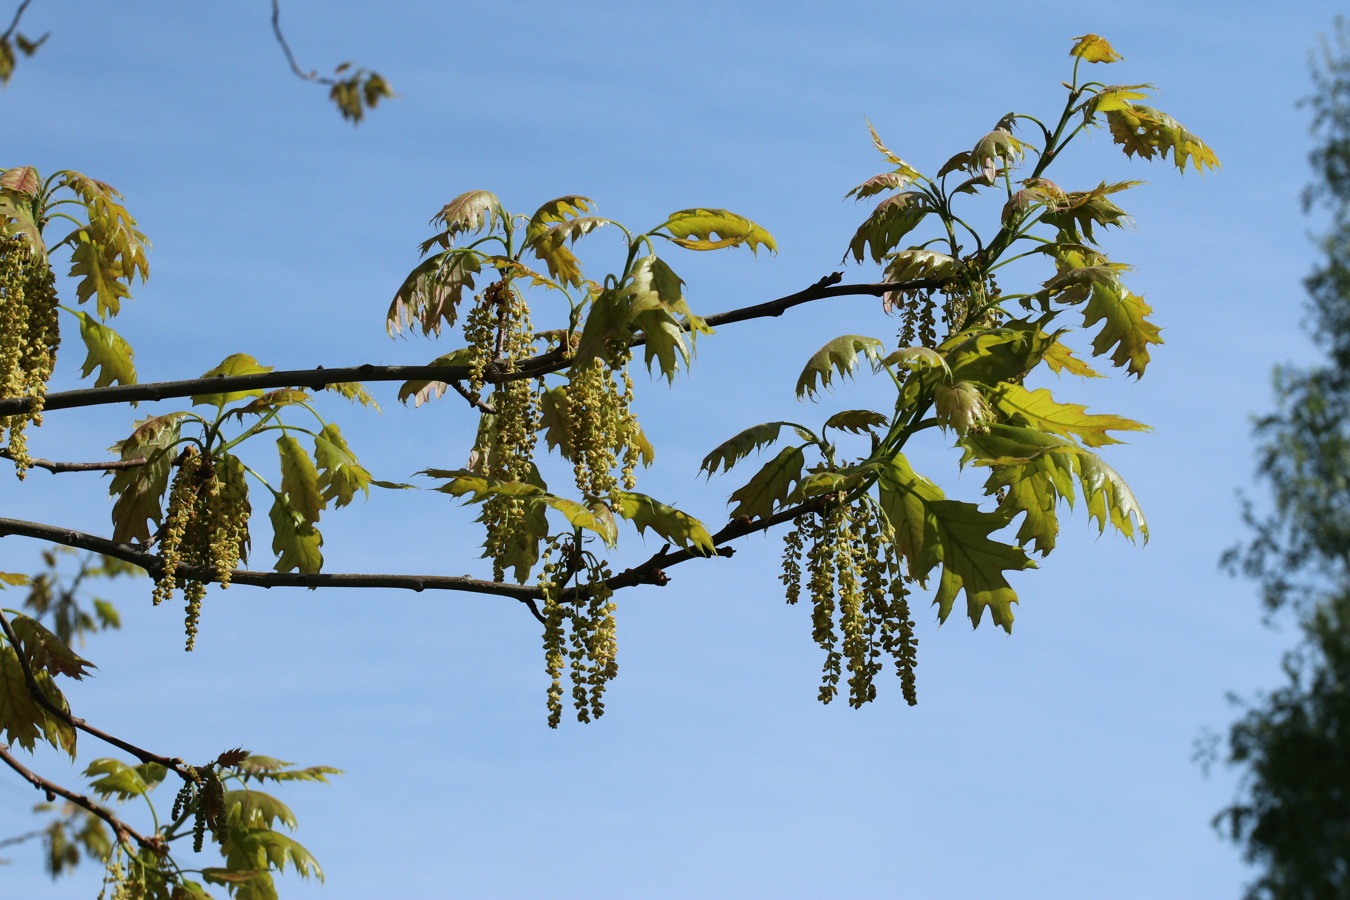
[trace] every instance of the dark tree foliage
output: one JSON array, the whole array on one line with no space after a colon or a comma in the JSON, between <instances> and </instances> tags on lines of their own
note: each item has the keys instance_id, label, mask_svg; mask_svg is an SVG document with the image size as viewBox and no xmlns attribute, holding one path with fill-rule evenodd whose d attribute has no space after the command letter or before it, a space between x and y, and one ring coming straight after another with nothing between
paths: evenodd
<instances>
[{"instance_id":1,"label":"dark tree foliage","mask_svg":"<svg viewBox=\"0 0 1350 900\"><path fill-rule=\"evenodd\" d=\"M1288 684L1254 702L1229 731L1228 762L1246 770L1241 796L1215 820L1263 872L1247 889L1249 898L1338 898L1350 896L1350 610L1350 23L1338 18L1332 37L1323 40L1313 62L1314 94L1306 100L1318 146L1311 155L1315 182L1304 192L1305 211L1325 210L1331 219L1319 242L1323 257L1305 282L1309 298L1306 327L1326 357L1315 366L1281 366L1275 371L1276 411L1258 422L1259 476L1272 489L1273 509L1265 518L1246 512L1256 536L1246 548L1231 552L1225 562L1259 581L1269 613L1289 608L1299 617L1303 640L1283 661Z\"/></svg>"}]
</instances>

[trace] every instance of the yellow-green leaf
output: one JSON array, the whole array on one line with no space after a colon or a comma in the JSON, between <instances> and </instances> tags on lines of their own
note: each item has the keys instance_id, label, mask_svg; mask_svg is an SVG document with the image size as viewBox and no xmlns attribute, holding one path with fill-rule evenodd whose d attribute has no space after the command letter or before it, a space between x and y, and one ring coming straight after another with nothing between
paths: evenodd
<instances>
[{"instance_id":1,"label":"yellow-green leaf","mask_svg":"<svg viewBox=\"0 0 1350 900\"><path fill-rule=\"evenodd\" d=\"M372 476L358 461L350 450L337 425L329 422L315 438L315 448L314 457L319 473L318 483L325 501L335 501L335 506L340 508L350 503L358 490L368 495Z\"/></svg>"},{"instance_id":2,"label":"yellow-green leaf","mask_svg":"<svg viewBox=\"0 0 1350 900\"><path fill-rule=\"evenodd\" d=\"M710 556L717 551L707 527L696 518L644 494L622 490L618 512L636 526L640 533L650 529L662 538L697 555Z\"/></svg>"},{"instance_id":3,"label":"yellow-green leaf","mask_svg":"<svg viewBox=\"0 0 1350 900\"><path fill-rule=\"evenodd\" d=\"M882 201L856 231L845 254L845 260L851 254L857 262L862 262L865 256L870 256L874 262L880 263L885 256L893 251L903 237L915 228L933 209L926 195L917 191L907 191L892 196Z\"/></svg>"},{"instance_id":4,"label":"yellow-green leaf","mask_svg":"<svg viewBox=\"0 0 1350 900\"><path fill-rule=\"evenodd\" d=\"M1087 415L1084 405L1056 403L1048 389L1042 388L1030 391L1017 384L1005 383L992 388L990 397L1005 416L1046 433L1075 437L1091 448L1121 442L1107 432L1124 430L1141 431L1151 430L1147 425L1118 416L1106 414Z\"/></svg>"},{"instance_id":5,"label":"yellow-green leaf","mask_svg":"<svg viewBox=\"0 0 1350 900\"><path fill-rule=\"evenodd\" d=\"M315 574L321 570L323 561L321 549L323 542L322 536L312 522L294 506L284 493L277 493L268 516L273 529L272 550L278 556L274 570L284 573L296 570L303 574Z\"/></svg>"},{"instance_id":6,"label":"yellow-green leaf","mask_svg":"<svg viewBox=\"0 0 1350 900\"><path fill-rule=\"evenodd\" d=\"M105 387L115 383L124 384L136 384L136 370L133 362L134 350L118 333L81 310L74 313L79 320L81 337L86 347L87 354L82 366L81 377L86 379L97 368L99 373L95 383L95 387Z\"/></svg>"},{"instance_id":7,"label":"yellow-green leaf","mask_svg":"<svg viewBox=\"0 0 1350 900\"><path fill-rule=\"evenodd\" d=\"M218 376L237 376L266 373L272 371L273 367L260 365L253 357L243 353L237 353L228 357L215 367L203 374L201 379L207 379ZM261 397L264 392L261 388L241 391L195 394L191 398L192 405L211 405L221 408L227 404L248 397Z\"/></svg>"},{"instance_id":8,"label":"yellow-green leaf","mask_svg":"<svg viewBox=\"0 0 1350 900\"><path fill-rule=\"evenodd\" d=\"M1080 58L1089 63L1110 63L1123 59L1105 39L1095 34L1087 34L1074 38L1075 43L1070 52L1071 56Z\"/></svg>"},{"instance_id":9,"label":"yellow-green leaf","mask_svg":"<svg viewBox=\"0 0 1350 900\"><path fill-rule=\"evenodd\" d=\"M1198 173L1207 168L1216 168L1220 165L1216 155L1203 141L1170 116L1155 109L1141 104L1133 104L1105 112L1113 139L1124 149L1127 156L1139 155L1143 159L1164 158L1171 152L1173 162L1183 174L1189 161Z\"/></svg>"},{"instance_id":10,"label":"yellow-green leaf","mask_svg":"<svg viewBox=\"0 0 1350 900\"><path fill-rule=\"evenodd\" d=\"M730 514L731 519L746 517L751 519L768 517L789 494L794 483L800 478L805 459L801 447L786 447L773 459L764 465L748 483L731 494L729 501L737 504Z\"/></svg>"},{"instance_id":11,"label":"yellow-green leaf","mask_svg":"<svg viewBox=\"0 0 1350 900\"><path fill-rule=\"evenodd\" d=\"M673 242L687 249L705 251L727 247L745 245L755 254L761 245L776 254L776 243L769 232L749 219L723 209L693 208L675 212L655 231L664 228L669 234Z\"/></svg>"},{"instance_id":12,"label":"yellow-green leaf","mask_svg":"<svg viewBox=\"0 0 1350 900\"><path fill-rule=\"evenodd\" d=\"M318 473L308 454L294 437L284 435L276 441L280 457L281 477L281 490L287 497L291 505L302 517L308 525L318 521L325 503L319 483Z\"/></svg>"},{"instance_id":13,"label":"yellow-green leaf","mask_svg":"<svg viewBox=\"0 0 1350 900\"><path fill-rule=\"evenodd\" d=\"M123 460L146 459L144 465L113 471L109 494L117 498L112 510L113 541L149 543L151 534L147 521L157 526L161 520L161 502L168 485L174 453L180 434L180 423L183 413L172 413L141 420L128 438L110 447Z\"/></svg>"},{"instance_id":14,"label":"yellow-green leaf","mask_svg":"<svg viewBox=\"0 0 1350 900\"><path fill-rule=\"evenodd\" d=\"M882 342L874 338L860 335L843 335L828 342L809 359L797 381L796 390L797 398L813 397L822 389L830 385L836 372L841 376L851 376L859 363L859 353L871 360L874 365L879 364L879 352L882 348Z\"/></svg>"},{"instance_id":15,"label":"yellow-green leaf","mask_svg":"<svg viewBox=\"0 0 1350 900\"><path fill-rule=\"evenodd\" d=\"M753 426L741 432L719 445L704 458L700 466L700 472L706 472L708 477L716 473L720 464L724 471L729 471L740 460L746 457L751 453L775 442L778 438L781 428L792 423L777 421Z\"/></svg>"}]
</instances>

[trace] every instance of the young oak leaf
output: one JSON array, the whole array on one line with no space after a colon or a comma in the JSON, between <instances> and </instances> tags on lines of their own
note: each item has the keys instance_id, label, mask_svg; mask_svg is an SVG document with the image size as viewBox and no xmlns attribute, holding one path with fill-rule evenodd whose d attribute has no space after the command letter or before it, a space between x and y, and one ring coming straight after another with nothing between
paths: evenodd
<instances>
[{"instance_id":1,"label":"young oak leaf","mask_svg":"<svg viewBox=\"0 0 1350 900\"><path fill-rule=\"evenodd\" d=\"M236 353L224 359L220 364L204 373L200 378L205 379L217 377L239 376L265 373L273 371L273 367L260 365L250 354ZM209 405L221 408L228 404L247 397L261 397L264 392L261 388L240 391L194 394L191 399L192 405Z\"/></svg>"},{"instance_id":2,"label":"young oak leaf","mask_svg":"<svg viewBox=\"0 0 1350 900\"><path fill-rule=\"evenodd\" d=\"M985 608L989 608L993 623L1010 633L1013 621L1011 605L1018 599L1003 573L1035 567L1035 563L1018 547L993 540L990 535L1008 525L1007 517L997 512L983 512L975 504L941 499L927 505L935 520L937 536L942 548L942 574L934 604L938 607L940 621L945 621L959 592L964 591L967 599L967 612L973 626L978 627Z\"/></svg>"},{"instance_id":3,"label":"young oak leaf","mask_svg":"<svg viewBox=\"0 0 1350 900\"><path fill-rule=\"evenodd\" d=\"M1092 343L1093 356L1101 356L1110 353L1112 363L1117 366L1126 366L1128 373L1141 378L1150 359L1148 345L1162 343L1159 327L1145 318L1153 310L1142 297L1122 288L1119 292L1094 290L1088 303L1083 310L1085 328L1090 328L1100 321L1104 323Z\"/></svg>"},{"instance_id":4,"label":"young oak leaf","mask_svg":"<svg viewBox=\"0 0 1350 900\"><path fill-rule=\"evenodd\" d=\"M860 263L869 255L874 263L880 263L885 256L893 251L903 237L915 228L934 209L926 194L918 191L906 191L892 196L882 201L856 231L843 258L847 259L851 254L855 261Z\"/></svg>"},{"instance_id":5,"label":"young oak leaf","mask_svg":"<svg viewBox=\"0 0 1350 900\"><path fill-rule=\"evenodd\" d=\"M1103 533L1108 521L1123 535L1133 541L1136 526L1145 544L1149 536L1146 518L1137 499L1122 477L1095 454L1081 450L1072 458L1087 505L1089 516L1098 523L1099 533Z\"/></svg>"},{"instance_id":6,"label":"young oak leaf","mask_svg":"<svg viewBox=\"0 0 1350 900\"><path fill-rule=\"evenodd\" d=\"M805 397L813 398L822 389L830 385L836 371L840 376L851 375L858 366L860 353L875 365L879 364L882 342L874 338L858 335L843 335L828 342L809 359L797 381L796 395L799 400Z\"/></svg>"},{"instance_id":7,"label":"young oak leaf","mask_svg":"<svg viewBox=\"0 0 1350 900\"><path fill-rule=\"evenodd\" d=\"M845 410L831 416L824 424L823 428L833 428L850 432L856 434L873 433L875 429L887 425L890 420L886 415L870 410Z\"/></svg>"},{"instance_id":8,"label":"young oak leaf","mask_svg":"<svg viewBox=\"0 0 1350 900\"><path fill-rule=\"evenodd\" d=\"M88 378L96 368L100 370L94 387L105 387L115 383L127 385L136 383L136 370L133 362L134 350L116 331L100 323L93 317L82 311L75 311L79 320L81 337L88 351L81 370L81 378Z\"/></svg>"},{"instance_id":9,"label":"young oak leaf","mask_svg":"<svg viewBox=\"0 0 1350 900\"><path fill-rule=\"evenodd\" d=\"M673 243L688 249L702 251L745 245L755 254L761 246L773 253L777 252L776 243L769 232L749 219L723 209L691 208L672 213L664 223L652 231L659 234L660 229L665 229Z\"/></svg>"},{"instance_id":10,"label":"young oak leaf","mask_svg":"<svg viewBox=\"0 0 1350 900\"><path fill-rule=\"evenodd\" d=\"M1086 414L1086 406L1056 402L1047 388L1030 391L1018 384L1002 383L990 390L990 397L1001 412L1010 419L1019 420L1030 427L1047 433L1077 438L1090 447L1097 447L1121 442L1107 432L1114 430L1148 431L1150 426L1118 416L1106 414Z\"/></svg>"},{"instance_id":11,"label":"young oak leaf","mask_svg":"<svg viewBox=\"0 0 1350 900\"><path fill-rule=\"evenodd\" d=\"M310 520L294 506L285 493L279 492L274 495L274 501L268 515L273 529L272 551L277 555L275 571L283 573L295 570L303 574L315 574L321 570L323 562L321 549L323 542L322 535Z\"/></svg>"},{"instance_id":12,"label":"young oak leaf","mask_svg":"<svg viewBox=\"0 0 1350 900\"><path fill-rule=\"evenodd\" d=\"M1111 63L1124 59L1105 39L1098 35L1089 33L1074 38L1075 43L1070 52L1071 56L1080 58L1089 63Z\"/></svg>"},{"instance_id":13,"label":"young oak leaf","mask_svg":"<svg viewBox=\"0 0 1350 900\"><path fill-rule=\"evenodd\" d=\"M93 664L77 655L56 635L36 620L24 615L15 615L10 622L19 641L19 647L31 670L35 672L45 671L55 675L60 674L79 680L89 673Z\"/></svg>"},{"instance_id":14,"label":"young oak leaf","mask_svg":"<svg viewBox=\"0 0 1350 900\"><path fill-rule=\"evenodd\" d=\"M1203 173L1205 168L1217 168L1220 164L1214 152L1199 138L1170 116L1156 109L1140 104L1132 104L1106 112L1109 128L1114 141L1123 148L1127 156L1139 155L1142 159L1164 158L1171 152L1173 162L1183 174L1189 161L1196 171Z\"/></svg>"},{"instance_id":15,"label":"young oak leaf","mask_svg":"<svg viewBox=\"0 0 1350 900\"><path fill-rule=\"evenodd\" d=\"M109 494L117 498L112 509L113 532L112 540L125 543L130 542L149 543L152 534L146 522L160 524L162 499L167 488L172 467L173 453L180 435L180 419L186 414L177 412L140 420L129 437L110 448L124 461L144 459L143 465L113 471Z\"/></svg>"},{"instance_id":16,"label":"young oak leaf","mask_svg":"<svg viewBox=\"0 0 1350 900\"><path fill-rule=\"evenodd\" d=\"M782 427L793 425L788 422L778 421L756 425L746 429L714 448L702 461L699 471L704 472L709 478L716 473L720 464L724 471L729 471L740 460L776 441Z\"/></svg>"},{"instance_id":17,"label":"young oak leaf","mask_svg":"<svg viewBox=\"0 0 1350 900\"><path fill-rule=\"evenodd\" d=\"M711 556L717 552L710 533L702 522L682 511L667 505L647 495L630 491L620 491L619 514L631 521L641 534L649 529L664 539L699 556Z\"/></svg>"},{"instance_id":18,"label":"young oak leaf","mask_svg":"<svg viewBox=\"0 0 1350 900\"><path fill-rule=\"evenodd\" d=\"M96 308L100 318L119 314L121 299L129 298L130 293L123 280L130 281L129 273L124 272L117 256L107 252L106 248L94 242L87 229L80 229L75 235L75 240L71 255L70 277L78 280L76 294L78 302L83 304L93 297L97 297Z\"/></svg>"},{"instance_id":19,"label":"young oak leaf","mask_svg":"<svg viewBox=\"0 0 1350 900\"><path fill-rule=\"evenodd\" d=\"M793 446L785 448L757 472L748 483L732 493L728 502L737 504L730 514L730 518L766 518L774 512L775 506L783 502L789 494L794 483L800 479L805 457L800 447Z\"/></svg>"},{"instance_id":20,"label":"young oak leaf","mask_svg":"<svg viewBox=\"0 0 1350 900\"><path fill-rule=\"evenodd\" d=\"M440 399L448 388L448 382L425 379L415 379L404 382L400 387L397 396L400 403L406 404L409 398L413 399L415 408L433 398ZM431 361L427 366L467 366L472 356L472 350L468 348L460 348Z\"/></svg>"},{"instance_id":21,"label":"young oak leaf","mask_svg":"<svg viewBox=\"0 0 1350 900\"><path fill-rule=\"evenodd\" d=\"M45 711L35 701L26 684L23 669L15 649L7 643L0 643L0 735L6 744L17 745L32 753L37 741L44 738Z\"/></svg>"},{"instance_id":22,"label":"young oak leaf","mask_svg":"<svg viewBox=\"0 0 1350 900\"><path fill-rule=\"evenodd\" d=\"M318 521L325 504L318 473L308 454L296 439L287 434L277 439L277 445L280 458L281 478L281 490L286 496L294 510L299 513L306 523L312 525Z\"/></svg>"},{"instance_id":23,"label":"young oak leaf","mask_svg":"<svg viewBox=\"0 0 1350 900\"><path fill-rule=\"evenodd\" d=\"M329 422L314 439L315 448L314 457L319 472L318 483L325 501L336 501L335 506L340 508L349 504L354 497L357 489L369 495L369 486L373 481L371 473L361 466L343 438L337 425Z\"/></svg>"},{"instance_id":24,"label":"young oak leaf","mask_svg":"<svg viewBox=\"0 0 1350 900\"><path fill-rule=\"evenodd\" d=\"M465 289L473 291L474 277L482 271L482 256L477 250L456 248L446 250L428 258L414 268L399 287L387 311L386 330L392 336L418 323L424 336L439 335L443 326L454 326L458 307Z\"/></svg>"}]
</instances>

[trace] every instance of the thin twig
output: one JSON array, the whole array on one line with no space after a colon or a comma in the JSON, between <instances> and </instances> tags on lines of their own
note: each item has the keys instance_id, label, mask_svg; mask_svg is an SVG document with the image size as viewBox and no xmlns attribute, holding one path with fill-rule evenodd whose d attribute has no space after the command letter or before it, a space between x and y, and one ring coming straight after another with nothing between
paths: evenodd
<instances>
[{"instance_id":1,"label":"thin twig","mask_svg":"<svg viewBox=\"0 0 1350 900\"><path fill-rule=\"evenodd\" d=\"M47 394L43 411L131 402L155 401L197 394L291 387L319 389L335 383L351 381L382 382L417 380L447 382L471 377L468 365L376 366L370 364L351 367L290 370L235 376L217 376L176 381L77 389ZM941 283L930 279L840 286L832 275L801 291L774 300L709 316L704 321L712 326L736 323L758 318L775 317L796 306L821 299L863 295L880 296L891 291L928 289ZM493 384L538 377L567 368L571 364L566 350L559 348L516 362L509 373L501 363L490 364L484 372L484 381ZM0 416L22 414L32 406L32 397L0 399ZM645 345L645 335L636 334L629 346Z\"/></svg>"},{"instance_id":2,"label":"thin twig","mask_svg":"<svg viewBox=\"0 0 1350 900\"><path fill-rule=\"evenodd\" d=\"M293 73L302 80L309 82L314 82L331 86L335 83L333 79L320 77L316 71L305 72L299 66L280 27L280 0L272 0L272 14L271 19L272 27L276 40L280 46Z\"/></svg>"},{"instance_id":3,"label":"thin twig","mask_svg":"<svg viewBox=\"0 0 1350 900\"><path fill-rule=\"evenodd\" d=\"M0 629L13 647L21 667L27 689L34 700L46 710L69 725L136 757L144 763L154 762L164 766L185 778L192 776L181 758L173 758L154 753L108 733L71 714L50 700L38 684L18 637L6 615L0 609Z\"/></svg>"},{"instance_id":4,"label":"thin twig","mask_svg":"<svg viewBox=\"0 0 1350 900\"><path fill-rule=\"evenodd\" d=\"M136 468L144 465L146 461L142 456L133 459L98 462L64 462L33 458L28 459L29 465L56 473L94 471L111 471L123 469ZM0 458L12 460L15 458L8 447L0 447Z\"/></svg>"},{"instance_id":5,"label":"thin twig","mask_svg":"<svg viewBox=\"0 0 1350 900\"><path fill-rule=\"evenodd\" d=\"M22 0L17 8L13 19L8 29L0 37L0 41L8 41L14 34L24 13L33 0Z\"/></svg>"},{"instance_id":6,"label":"thin twig","mask_svg":"<svg viewBox=\"0 0 1350 900\"><path fill-rule=\"evenodd\" d=\"M469 391L458 379L452 379L449 383L451 387L465 399L472 407L490 415L495 415L496 411L494 407L482 401L479 395Z\"/></svg>"},{"instance_id":7,"label":"thin twig","mask_svg":"<svg viewBox=\"0 0 1350 900\"><path fill-rule=\"evenodd\" d=\"M50 802L56 796L60 796L96 815L111 827L121 843L133 839L143 847L161 855L167 852L167 847L159 836L146 837L85 795L78 794L38 775L27 768L10 753L7 745L0 744L0 759L37 789L44 792Z\"/></svg>"}]
</instances>

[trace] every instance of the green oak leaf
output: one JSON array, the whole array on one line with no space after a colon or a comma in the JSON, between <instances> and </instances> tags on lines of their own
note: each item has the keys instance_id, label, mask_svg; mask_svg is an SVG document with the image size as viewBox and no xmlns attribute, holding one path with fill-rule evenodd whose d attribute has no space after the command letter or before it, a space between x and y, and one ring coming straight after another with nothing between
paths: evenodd
<instances>
[{"instance_id":1,"label":"green oak leaf","mask_svg":"<svg viewBox=\"0 0 1350 900\"><path fill-rule=\"evenodd\" d=\"M694 517L644 494L630 491L620 491L619 514L633 522L641 534L649 528L663 539L701 556L711 556L717 552L711 535L704 524Z\"/></svg>"},{"instance_id":2,"label":"green oak leaf","mask_svg":"<svg viewBox=\"0 0 1350 900\"><path fill-rule=\"evenodd\" d=\"M269 517L273 531L272 551L277 555L275 570L282 573L297 571L303 574L316 574L321 570L323 562L321 549L323 542L322 535L310 520L296 508L286 494L280 492L275 494Z\"/></svg>"},{"instance_id":3,"label":"green oak leaf","mask_svg":"<svg viewBox=\"0 0 1350 900\"><path fill-rule=\"evenodd\" d=\"M704 251L742 245L746 246L755 254L761 246L776 254L776 243L769 232L749 219L723 209L693 208L673 212L663 224L653 230L653 234L664 228L674 243L687 249Z\"/></svg>"},{"instance_id":4,"label":"green oak leaf","mask_svg":"<svg viewBox=\"0 0 1350 900\"><path fill-rule=\"evenodd\" d=\"M882 342L874 338L860 335L843 335L828 342L809 359L797 381L796 390L797 398L813 397L822 389L829 386L836 371L840 376L851 375L858 366L860 353L875 365L879 364Z\"/></svg>"},{"instance_id":5,"label":"green oak leaf","mask_svg":"<svg viewBox=\"0 0 1350 900\"><path fill-rule=\"evenodd\" d=\"M200 378L207 379L218 376L238 376L267 373L273 371L273 367L260 365L253 357L243 353L237 353L226 358L220 364L203 374ZM260 397L265 393L261 388L240 391L194 394L191 399L192 405L210 405L222 408L229 403L250 397Z\"/></svg>"},{"instance_id":6,"label":"green oak leaf","mask_svg":"<svg viewBox=\"0 0 1350 900\"><path fill-rule=\"evenodd\" d=\"M87 378L96 368L100 370L94 387L105 387L115 383L127 385L136 383L136 370L133 362L134 350L117 332L81 310L74 312L79 321L81 337L86 347L87 354L81 368L81 378Z\"/></svg>"},{"instance_id":7,"label":"green oak leaf","mask_svg":"<svg viewBox=\"0 0 1350 900\"><path fill-rule=\"evenodd\" d=\"M792 425L792 423L778 421L756 425L746 429L719 445L704 458L700 466L700 472L705 472L709 478L716 473L720 464L724 471L729 471L740 460L746 457L751 453L771 444L777 440L782 427Z\"/></svg>"},{"instance_id":8,"label":"green oak leaf","mask_svg":"<svg viewBox=\"0 0 1350 900\"><path fill-rule=\"evenodd\" d=\"M184 413L176 412L141 420L128 438L110 447L123 460L146 459L144 465L113 471L109 494L116 498L112 511L113 531L112 540L123 543L136 542L148 544L152 534L147 522L159 525L162 515L162 499L168 486L175 449L180 435L180 421Z\"/></svg>"},{"instance_id":9,"label":"green oak leaf","mask_svg":"<svg viewBox=\"0 0 1350 900\"><path fill-rule=\"evenodd\" d=\"M738 503L730 514L731 518L766 518L772 514L776 505L785 500L795 482L800 479L805 460L801 447L786 447L757 472L748 483L732 493L728 502Z\"/></svg>"}]
</instances>

